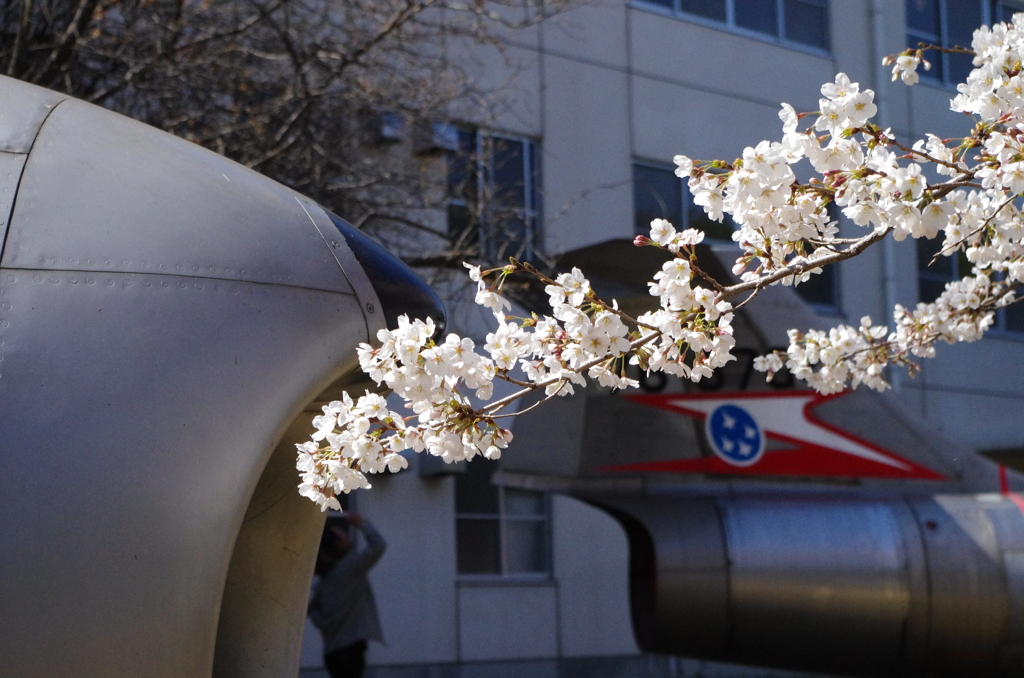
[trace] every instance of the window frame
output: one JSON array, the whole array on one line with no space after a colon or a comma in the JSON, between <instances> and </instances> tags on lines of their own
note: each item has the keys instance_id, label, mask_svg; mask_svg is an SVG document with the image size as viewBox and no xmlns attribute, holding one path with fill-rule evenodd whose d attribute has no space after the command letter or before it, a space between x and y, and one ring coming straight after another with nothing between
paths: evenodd
<instances>
[{"instance_id":1,"label":"window frame","mask_svg":"<svg viewBox=\"0 0 1024 678\"><path fill-rule=\"evenodd\" d=\"M447 174L448 235L452 236L451 209L461 207L467 209L472 219L477 222L477 233L473 242L481 242L481 255L491 259L515 256L524 261L532 261L543 250L540 145L538 141L527 136L493 131L474 127L458 127L459 149L446 153ZM510 253L495 249L495 239L489 230L501 219L495 216L495 177L498 173L495 168L494 140L520 144L523 168L522 183L523 203L510 208L522 222L525 234L521 251ZM475 187L471 200L476 203L471 205L469 200L454 193L451 178L451 165L453 161L465 162L465 166L472 168ZM456 160L453 155L462 151L462 135L473 135L471 155L463 160Z\"/></svg>"},{"instance_id":2,"label":"window frame","mask_svg":"<svg viewBox=\"0 0 1024 678\"><path fill-rule=\"evenodd\" d=\"M636 198L637 190L637 168L640 167L649 170L662 171L671 173L678 183L680 188L680 201L678 206L678 221L673 218L667 219L678 229L685 229L689 221L687 213L687 196L689 189L686 180L681 177L675 177L674 168L667 164L655 161L650 161L634 158L631 164L631 180L633 191L632 197L633 205L634 235L650 236L650 228L649 223L645 228L637 222L637 215L638 207Z\"/></svg>"},{"instance_id":3,"label":"window frame","mask_svg":"<svg viewBox=\"0 0 1024 678\"><path fill-rule=\"evenodd\" d=\"M643 230L637 222L637 168L667 172L679 182L680 198L679 219L668 219L679 231L688 228L700 228L692 224L689 211L703 209L693 203L687 180L676 176L673 169L666 163L634 158L632 166L634 231L636 235L649 236L649 227ZM807 281L796 286L796 291L811 308L820 314L834 316L842 315L841 279L836 263L822 269L822 273L812 274L812 279L820 279L827 274L830 279L832 301L827 303L810 300L801 293L801 288L806 289ZM712 237L705 231L705 242L710 245L723 244L734 246L734 241ZM830 217L837 220L839 218L833 202L830 206ZM728 225L726 221L722 225Z\"/></svg>"},{"instance_id":4,"label":"window frame","mask_svg":"<svg viewBox=\"0 0 1024 678\"><path fill-rule=\"evenodd\" d=\"M695 228L705 233L705 242L709 244L723 244L734 245L734 240L714 237L707 231L692 223L690 215L691 210L704 210L692 202L692 195L686 178L675 176L675 166L663 162L634 158L631 167L631 181L633 188L634 235L650 236L650 226L642 227L636 223L637 206L636 197L636 168L640 167L650 170L668 172L679 184L680 197L679 214L679 219L668 219L677 230L683 230L689 228ZM715 222L726 228L736 229L735 224L731 222L731 218L727 214L722 222Z\"/></svg>"},{"instance_id":5,"label":"window frame","mask_svg":"<svg viewBox=\"0 0 1024 678\"><path fill-rule=\"evenodd\" d=\"M943 257L949 262L952 273L948 275L936 272L922 261L922 254L927 257L933 251L940 252L943 241L940 235L933 239L917 238L915 244L915 250L917 293L917 301L931 303L934 297L926 302L922 294L922 280L934 283L942 283L944 291L945 284L963 278L969 271L962 270L962 265L966 262L966 258L961 250L956 256ZM1009 307L996 309L993 325L984 334L994 338L1024 341L1024 329L1015 329L1008 327L1007 318ZM1017 308L1018 312L1024 312L1024 306ZM1024 304L1024 301L1014 303Z\"/></svg>"},{"instance_id":6,"label":"window frame","mask_svg":"<svg viewBox=\"0 0 1024 678\"><path fill-rule=\"evenodd\" d=\"M950 2L960 2L975 1L981 6L981 25L991 25L996 22L1009 21L1009 17L1003 16L1002 6L1017 4L1016 11L1024 12L1024 0L935 0L938 4L939 33L933 37L929 34L910 27L908 17L910 11L909 6L915 0L904 0L904 27L908 48L917 48L919 43L933 44L944 47L951 47L947 9ZM959 82L952 77L950 70L950 54L929 52L923 56L928 61L940 60L941 66L939 70L926 70L922 67L917 68L921 83L955 91ZM937 71L943 75L937 76ZM967 47L971 45L960 45Z\"/></svg>"},{"instance_id":7,"label":"window frame","mask_svg":"<svg viewBox=\"0 0 1024 678\"><path fill-rule=\"evenodd\" d=\"M723 0L726 4L726 21L720 21L688 12L680 8L680 0L669 0L672 4L671 8L654 0L630 0L630 7L653 12L710 28L721 30L741 36L780 46L811 55L831 59L833 56L831 48L832 41L830 28L831 24L830 0L821 0L825 14L825 39L827 46L823 48L798 42L785 38L785 0L776 0L778 16L778 28L775 34L758 31L740 26L735 23L735 0ZM813 3L818 0L809 0Z\"/></svg>"},{"instance_id":8,"label":"window frame","mask_svg":"<svg viewBox=\"0 0 1024 678\"><path fill-rule=\"evenodd\" d=\"M456 577L459 582L482 583L494 582L511 583L536 583L552 581L554 577L553 548L551 538L552 524L551 493L517 488L510 488L489 482L497 495L497 513L458 511L457 488L453 500L455 504L454 519L456 558ZM496 521L498 525L498 572L464 572L460 570L459 557L459 521ZM509 560L508 523L526 523L541 524L543 568L536 571L521 571L513 572L509 570ZM528 515L509 513L506 494L509 490L516 492L529 492L537 495L542 512ZM468 475L459 474L453 479L456 484L467 479ZM486 464L489 460L478 459L468 463ZM497 469L497 463L491 462L494 467L489 479Z\"/></svg>"}]
</instances>

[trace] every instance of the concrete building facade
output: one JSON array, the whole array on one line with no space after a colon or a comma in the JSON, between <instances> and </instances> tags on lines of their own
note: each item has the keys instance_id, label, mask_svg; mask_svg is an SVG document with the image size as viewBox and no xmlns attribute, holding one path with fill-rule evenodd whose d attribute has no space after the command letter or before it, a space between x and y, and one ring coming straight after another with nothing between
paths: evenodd
<instances>
[{"instance_id":1,"label":"concrete building facade","mask_svg":"<svg viewBox=\"0 0 1024 678\"><path fill-rule=\"evenodd\" d=\"M962 0L595 0L549 22L508 37L504 54L473 54L483 78L503 83L507 107L482 130L469 112L454 123L484 139L502 139L521 165L529 155L533 170L523 170L539 196L522 205L536 220L527 237L546 253L568 252L615 239L631 239L648 215L642 208L652 195L672 217L700 222L683 192L673 194L672 157L678 153L701 159L738 157L745 146L780 137L779 102L791 103L799 112L817 110L820 86L840 72L876 92L877 122L907 141L931 132L948 138L966 130L965 122L947 109L962 62L942 61L912 89L891 80L880 60L921 39L953 44L969 40L968 23L1006 19L1016 3ZM418 459L407 472L373 478L373 490L357 493L353 505L375 522L390 544L373 575L387 645L372 647L368 658L377 675L625 675L687 675L697 666L638 655L629 620L627 540L617 522L598 509L564 496L501 490L488 484L490 471L447 470ZM978 450L1010 450L1024 446L1024 393L1016 366L1024 362L1024 322L1006 312L990 335L976 344L943 347L914 380L893 371L891 397L961 446ZM820 328L861 318L891 319L893 304L912 305L928 294L928 284L947 274L921 271L918 244L889 242L837 267L824 289L808 296ZM311 672L319 662L315 630L308 626L305 665ZM456 314L452 329L473 332L476 320ZM842 230L854 235L856 225L841 222Z\"/></svg>"}]
</instances>

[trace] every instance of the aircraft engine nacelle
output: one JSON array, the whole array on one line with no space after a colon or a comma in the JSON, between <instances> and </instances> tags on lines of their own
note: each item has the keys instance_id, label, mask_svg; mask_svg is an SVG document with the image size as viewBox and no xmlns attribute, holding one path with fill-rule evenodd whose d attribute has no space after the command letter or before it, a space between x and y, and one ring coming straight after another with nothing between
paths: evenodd
<instances>
[{"instance_id":1,"label":"aircraft engine nacelle","mask_svg":"<svg viewBox=\"0 0 1024 678\"><path fill-rule=\"evenodd\" d=\"M437 297L401 263L309 199L216 154L98 107L6 78L0 78L0 659L0 675L24 678L61 675L102 677L293 676L297 673L303 621L322 514L296 491L295 444L308 436L315 403L345 389L363 390L354 349L401 313L444 319Z\"/></svg>"},{"instance_id":2,"label":"aircraft engine nacelle","mask_svg":"<svg viewBox=\"0 0 1024 678\"><path fill-rule=\"evenodd\" d=\"M852 675L923 675L1024 676L1024 501L1014 495L994 494L872 499L817 495L787 496L601 498L594 502L617 517L629 535L632 616L637 640L643 650L699 658Z\"/></svg>"}]
</instances>

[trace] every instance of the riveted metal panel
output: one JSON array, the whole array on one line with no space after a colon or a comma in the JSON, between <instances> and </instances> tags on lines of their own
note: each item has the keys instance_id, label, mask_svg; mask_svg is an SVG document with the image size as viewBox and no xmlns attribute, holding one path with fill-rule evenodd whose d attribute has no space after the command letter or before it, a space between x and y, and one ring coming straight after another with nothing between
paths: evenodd
<instances>
[{"instance_id":1,"label":"riveted metal panel","mask_svg":"<svg viewBox=\"0 0 1024 678\"><path fill-rule=\"evenodd\" d=\"M271 283L350 293L351 287L294 192L216 154L132 120L74 99L60 105L43 125L26 165L2 261L3 267L103 272L172 274L216 279Z\"/></svg>"},{"instance_id":2,"label":"riveted metal panel","mask_svg":"<svg viewBox=\"0 0 1024 678\"><path fill-rule=\"evenodd\" d=\"M977 496L976 500L991 522L999 549L1006 584L1007 606L1007 616L1004 635L999 644L996 676L1024 676L1024 512L1010 497L1000 494L984 494Z\"/></svg>"},{"instance_id":3,"label":"riveted metal panel","mask_svg":"<svg viewBox=\"0 0 1024 678\"><path fill-rule=\"evenodd\" d=\"M0 654L3 674L25 678L65 675L111 678L211 676L219 606L232 549L257 482L278 439L311 399L344 372L358 343L367 339L362 314L353 295L288 287L175 276L0 269L0 353L0 545ZM308 573L280 571L281 576L308 577Z\"/></svg>"},{"instance_id":4,"label":"riveted metal panel","mask_svg":"<svg viewBox=\"0 0 1024 678\"><path fill-rule=\"evenodd\" d=\"M1018 551L1003 552L1003 560L1005 569L1009 609L1005 637L1000 647L998 660L1000 676L1019 676L1024 674L1024 552Z\"/></svg>"},{"instance_id":5,"label":"riveted metal panel","mask_svg":"<svg viewBox=\"0 0 1024 678\"><path fill-rule=\"evenodd\" d=\"M1015 551L1024 552L1024 514L1019 506L1007 496L999 494L983 494L977 496L978 503L985 511L992 524L999 550L1004 552L1009 551Z\"/></svg>"},{"instance_id":6,"label":"riveted metal panel","mask_svg":"<svg viewBox=\"0 0 1024 678\"><path fill-rule=\"evenodd\" d=\"M1024 532L1024 515L1009 497L994 494L876 499L795 494L736 497L605 497L595 501L617 516L630 534L632 603L639 643L648 651L842 675L984 676L1023 677L1024 666L1024 550L1018 549Z\"/></svg>"},{"instance_id":7,"label":"riveted metal panel","mask_svg":"<svg viewBox=\"0 0 1024 678\"><path fill-rule=\"evenodd\" d=\"M602 497L599 503L631 516L643 526L653 544L653 591L634 591L633 595L653 595L653 605L645 601L633 600L634 614L651 615L649 619L634 619L634 625L652 629L647 638L640 639L644 650L706 658L720 658L726 655L729 635L728 602L728 569L719 513L713 498L612 498ZM640 547L634 541L636 536L627 529L631 542L631 550Z\"/></svg>"},{"instance_id":8,"label":"riveted metal panel","mask_svg":"<svg viewBox=\"0 0 1024 678\"><path fill-rule=\"evenodd\" d=\"M921 527L929 566L931 610L928 654L923 670L942 675L991 675L1005 630L1009 607L1005 576L995 529L984 508L973 495L938 495L931 499L915 500L912 505Z\"/></svg>"},{"instance_id":9,"label":"riveted metal panel","mask_svg":"<svg viewBox=\"0 0 1024 678\"><path fill-rule=\"evenodd\" d=\"M301 659L302 637L318 544L323 531L325 514L313 503L296 492L296 445L309 439L313 418L319 411L304 413L293 422L278 444L255 489L234 548L225 586L218 626L213 675L219 678L280 678L298 676Z\"/></svg>"},{"instance_id":10,"label":"riveted metal panel","mask_svg":"<svg viewBox=\"0 0 1024 678\"><path fill-rule=\"evenodd\" d=\"M890 507L898 523L906 560L906 570L908 577L909 609L906 621L902 632L900 657L897 666L897 672L902 673L915 670L923 664L927 653L930 612L928 566L924 543L914 511L906 501L902 500L884 504Z\"/></svg>"},{"instance_id":11,"label":"riveted metal panel","mask_svg":"<svg viewBox=\"0 0 1024 678\"><path fill-rule=\"evenodd\" d=\"M686 654L698 651L709 657L723 656L727 646L729 624L727 614L728 587L725 550L718 511L712 499L694 499L670 512L662 510L648 514L647 522L655 539L655 550L658 570L656 616L658 643L664 647L677 647L679 653Z\"/></svg>"},{"instance_id":12,"label":"riveted metal panel","mask_svg":"<svg viewBox=\"0 0 1024 678\"><path fill-rule=\"evenodd\" d=\"M2 257L3 250L10 219L21 175L27 156L23 154L0 152L0 257Z\"/></svg>"},{"instance_id":13,"label":"riveted metal panel","mask_svg":"<svg viewBox=\"0 0 1024 678\"><path fill-rule=\"evenodd\" d=\"M30 151L39 128L57 104L69 97L65 95L0 75L0 152L25 154Z\"/></svg>"},{"instance_id":14,"label":"riveted metal panel","mask_svg":"<svg viewBox=\"0 0 1024 678\"><path fill-rule=\"evenodd\" d=\"M902 632L910 611L910 592L907 559L899 526L891 506L881 503L835 500L748 498L721 501L730 566L730 615L734 629L730 652L733 657L747 662L853 673L891 669L899 659Z\"/></svg>"},{"instance_id":15,"label":"riveted metal panel","mask_svg":"<svg viewBox=\"0 0 1024 678\"><path fill-rule=\"evenodd\" d=\"M385 329L385 316L380 300L369 278L353 252L321 206L301 195L297 200L305 213L315 227L337 263L344 273L360 304L366 321L367 335L373 342L379 330Z\"/></svg>"}]
</instances>

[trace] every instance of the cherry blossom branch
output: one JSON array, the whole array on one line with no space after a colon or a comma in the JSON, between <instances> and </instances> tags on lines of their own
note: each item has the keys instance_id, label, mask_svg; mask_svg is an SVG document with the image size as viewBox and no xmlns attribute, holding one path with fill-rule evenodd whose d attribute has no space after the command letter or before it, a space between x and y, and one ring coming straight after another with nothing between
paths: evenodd
<instances>
[{"instance_id":1,"label":"cherry blossom branch","mask_svg":"<svg viewBox=\"0 0 1024 678\"><path fill-rule=\"evenodd\" d=\"M846 260L859 255L865 250L883 239L893 231L893 227L885 227L857 240L848 248L823 257L813 261L804 261L786 266L754 280L736 284L723 289L722 296L726 299L750 291L757 292L786 278L820 268L826 265Z\"/></svg>"},{"instance_id":2,"label":"cherry blossom branch","mask_svg":"<svg viewBox=\"0 0 1024 678\"><path fill-rule=\"evenodd\" d=\"M615 390L639 385L625 376L626 363L700 382L734 358L733 315L771 284L797 285L826 266L856 257L889 236L897 239L945 236L941 256L963 252L974 268L968 276L950 283L934 302L894 308L892 331L864 317L857 327L840 324L828 330L790 331L788 349L756 358L754 367L771 375L784 368L823 394L861 385L886 390L885 367L895 365L917 371L913 358L933 356L936 342L977 341L991 325L996 310L1013 302L1024 277L1024 216L1011 204L1024 190L1024 33L1013 24L976 30L971 51L956 47L939 51L975 54L977 66L951 103L952 110L972 116L976 125L970 136L949 141L932 135L908 145L869 121L877 111L872 94L842 74L822 86L818 112L801 114L785 103L780 112L783 140L747 147L738 161L696 161L676 155L677 176L686 179L694 200L714 222L732 216L741 253L731 271L740 282L718 281L699 266L695 249L705 235L694 229L679 231L665 219L653 220L649 236L638 236L635 245L659 247L672 255L648 285L659 308L634 318L597 297L579 269L551 277L520 261L489 271L467 265L477 288L475 301L493 312L496 324L479 354L473 341L453 334L435 341L433 322L400 318L398 327L377 333L377 345L359 347L360 365L376 383L394 392L414 414L405 419L374 394L330 402L315 419L312 440L299 446L300 492L325 508L338 505L337 494L368 485L365 474L400 470L407 465L403 451L426 452L450 462L481 456L497 458L513 437L496 420L514 415L504 410L520 399L543 389L545 396L524 413L553 398L570 395L590 379ZM534 275L549 296L550 313L521 319L505 315L512 305L500 295L503 282L512 274ZM886 59L896 78L915 84L927 44ZM865 234L840 239L828 206L835 204ZM493 381L500 378L518 387L516 393L493 399ZM801 185L790 166L807 161L816 175ZM920 163L949 178L930 186ZM979 149L970 165L967 150ZM473 408L469 394L484 403Z\"/></svg>"},{"instance_id":3,"label":"cherry blossom branch","mask_svg":"<svg viewBox=\"0 0 1024 678\"><path fill-rule=\"evenodd\" d=\"M946 254L959 249L961 245L967 242L972 238L985 230L1000 211L1019 196L1015 194L1011 194L997 209L992 212L979 227L967 235L953 243L944 247L930 260L929 265L935 264L939 257Z\"/></svg>"},{"instance_id":4,"label":"cherry blossom branch","mask_svg":"<svg viewBox=\"0 0 1024 678\"><path fill-rule=\"evenodd\" d=\"M564 377L552 377L552 378L528 385L520 391L490 403L480 411L482 416L499 416L491 413L500 411L512 403L536 391L558 383L568 383ZM572 369L573 373L580 374L612 358L619 357L614 355L604 355L583 364L579 367ZM629 345L631 353L661 336L661 332L656 332L632 341Z\"/></svg>"}]
</instances>

